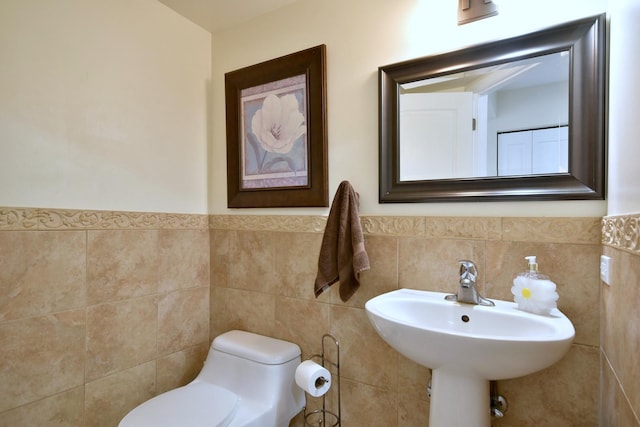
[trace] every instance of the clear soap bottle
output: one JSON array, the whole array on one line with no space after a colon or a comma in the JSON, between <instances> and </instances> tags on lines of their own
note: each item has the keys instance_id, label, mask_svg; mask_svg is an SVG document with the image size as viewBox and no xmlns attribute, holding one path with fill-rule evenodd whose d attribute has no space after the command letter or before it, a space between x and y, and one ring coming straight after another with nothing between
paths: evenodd
<instances>
[{"instance_id":1,"label":"clear soap bottle","mask_svg":"<svg viewBox=\"0 0 640 427\"><path fill-rule=\"evenodd\" d=\"M528 256L524 258L528 261L528 270L519 274L513 281L513 286L511 290L519 309L538 314L549 315L551 311L557 307L558 294L556 285L548 276L543 274L538 271L538 265L536 261L536 256Z\"/></svg>"}]
</instances>

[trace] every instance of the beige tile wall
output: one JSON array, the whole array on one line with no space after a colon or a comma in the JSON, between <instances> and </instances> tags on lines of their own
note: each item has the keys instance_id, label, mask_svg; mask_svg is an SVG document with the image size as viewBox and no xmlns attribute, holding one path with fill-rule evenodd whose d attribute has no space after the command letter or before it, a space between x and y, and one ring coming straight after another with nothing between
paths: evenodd
<instances>
[{"instance_id":1,"label":"beige tile wall","mask_svg":"<svg viewBox=\"0 0 640 427\"><path fill-rule=\"evenodd\" d=\"M363 305L370 297L401 287L454 292L457 286L457 259L473 259L480 268L482 292L489 297L511 299L510 289L513 277L526 268L525 255L537 255L542 270L556 281L560 295L559 306L572 320L576 328L576 338L568 355L557 364L539 373L522 378L499 382L499 390L511 403L506 417L493 423L497 427L562 426L598 426L599 354L599 257L601 250L601 222L599 218L478 218L362 217L367 249L372 268L362 275L361 287L347 304L342 302L333 288L316 299L312 293L324 223L322 217L212 216L211 221L211 337L230 329L238 328L293 341L300 345L305 358L320 352L322 335L329 332L339 340L341 350L343 426L348 427L410 427L427 425L429 404L425 390L429 371L402 357L380 339L367 320ZM301 416L292 425L301 426ZM317 407L317 398L309 405Z\"/></svg>"},{"instance_id":2,"label":"beige tile wall","mask_svg":"<svg viewBox=\"0 0 640 427\"><path fill-rule=\"evenodd\" d=\"M600 426L640 427L640 365L639 361L640 347L640 264L640 214L625 216L607 217L603 218L603 253L611 257L611 286L602 285L601 322L601 413Z\"/></svg>"},{"instance_id":3,"label":"beige tile wall","mask_svg":"<svg viewBox=\"0 0 640 427\"><path fill-rule=\"evenodd\" d=\"M599 328L597 312L599 304L598 258L602 247L599 218L475 218L363 217L363 223L372 269L362 275L362 286L348 303L340 301L335 288L315 299L312 289L325 218L313 216L209 216L184 215L15 209L0 209L0 426L117 426L117 420L132 407L158 393L188 382L199 371L211 338L229 329L239 328L291 340L301 345L305 358L321 351L321 334L330 333L340 340L342 363L342 405L344 426L410 427L427 425L429 405L425 390L429 372L398 354L379 339L366 318L363 304L373 296L399 287L455 291L458 258L472 258L480 267L482 291L489 297L510 298L511 278L524 268L524 255L536 254L542 269L558 283L561 309L573 320L578 334L569 354L555 366L532 376L498 383L501 393L509 399L512 409L494 426L594 426L598 424ZM620 355L613 377L603 370L603 382L616 390L617 417L635 417L638 394L633 384L622 387L616 376L633 363ZM316 408L320 400L314 399L309 405ZM337 399L332 389L330 405ZM639 378L634 370L628 378ZM301 425L299 416L293 424Z\"/></svg>"},{"instance_id":4,"label":"beige tile wall","mask_svg":"<svg viewBox=\"0 0 640 427\"><path fill-rule=\"evenodd\" d=\"M209 335L209 238L208 216L0 208L0 427L116 426L124 414L141 402L157 394L190 381L199 370L208 349Z\"/></svg>"}]
</instances>

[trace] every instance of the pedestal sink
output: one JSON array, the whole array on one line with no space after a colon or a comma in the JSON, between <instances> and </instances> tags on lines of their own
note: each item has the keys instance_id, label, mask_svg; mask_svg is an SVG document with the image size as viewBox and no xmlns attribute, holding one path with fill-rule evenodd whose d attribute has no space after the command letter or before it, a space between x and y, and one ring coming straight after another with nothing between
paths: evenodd
<instances>
[{"instance_id":1,"label":"pedestal sink","mask_svg":"<svg viewBox=\"0 0 640 427\"><path fill-rule=\"evenodd\" d=\"M560 360L569 349L575 335L575 330L570 320L555 308L548 317L522 311L512 302L493 300L495 306L470 305L445 300L446 293L401 289L377 296L368 301L365 306L369 319L381 337L398 352L421 365L432 369L430 427L474 426L479 427L490 427L489 381L519 377L533 373L548 367Z\"/></svg>"}]
</instances>

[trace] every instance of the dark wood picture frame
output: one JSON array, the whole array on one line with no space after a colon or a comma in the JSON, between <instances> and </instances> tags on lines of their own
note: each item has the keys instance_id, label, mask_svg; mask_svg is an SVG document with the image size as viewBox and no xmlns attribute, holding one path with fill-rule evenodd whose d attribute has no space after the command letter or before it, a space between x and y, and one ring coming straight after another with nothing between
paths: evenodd
<instances>
[{"instance_id":1,"label":"dark wood picture frame","mask_svg":"<svg viewBox=\"0 0 640 427\"><path fill-rule=\"evenodd\" d=\"M229 208L287 207L327 207L329 202L328 193L327 128L326 119L326 45L320 45L305 50L227 73L225 80L227 150L227 196ZM282 133L286 127L291 138L280 141L281 129L278 121L265 131L274 115L267 112L268 96L277 103L294 105L292 114L296 117L299 129L306 126L306 132L300 136L282 121ZM263 131L254 133L256 116L260 116ZM269 145L270 138L275 135L274 145ZM278 144L287 145L283 150ZM262 173L267 168L269 173Z\"/></svg>"}]
</instances>

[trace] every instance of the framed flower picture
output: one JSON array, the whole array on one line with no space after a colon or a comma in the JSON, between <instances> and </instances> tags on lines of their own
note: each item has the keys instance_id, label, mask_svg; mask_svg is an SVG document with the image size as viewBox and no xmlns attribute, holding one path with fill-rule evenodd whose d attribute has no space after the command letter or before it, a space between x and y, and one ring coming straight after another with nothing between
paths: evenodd
<instances>
[{"instance_id":1,"label":"framed flower picture","mask_svg":"<svg viewBox=\"0 0 640 427\"><path fill-rule=\"evenodd\" d=\"M328 206L326 116L326 89L325 44L234 71L225 74L227 149L227 188L228 208L273 207L299 207Z\"/></svg>"}]
</instances>

